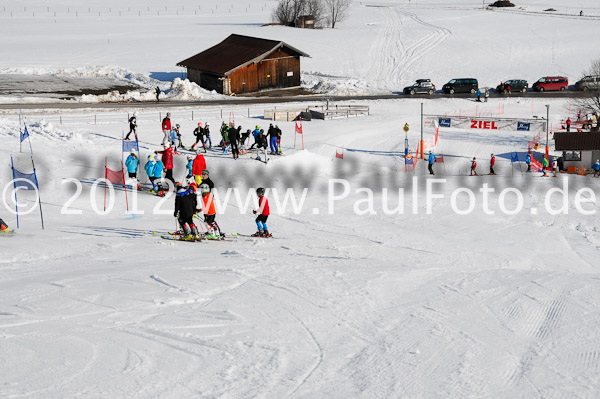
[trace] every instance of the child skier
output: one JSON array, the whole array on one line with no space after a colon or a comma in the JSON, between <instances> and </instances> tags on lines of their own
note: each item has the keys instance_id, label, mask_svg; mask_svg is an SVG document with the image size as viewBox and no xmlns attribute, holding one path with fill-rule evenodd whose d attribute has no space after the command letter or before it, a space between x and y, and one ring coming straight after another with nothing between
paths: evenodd
<instances>
[{"instance_id":1,"label":"child skier","mask_svg":"<svg viewBox=\"0 0 600 399\"><path fill-rule=\"evenodd\" d=\"M596 177L600 176L600 161L598 158L595 163L593 165L594 173L594 177Z\"/></svg>"},{"instance_id":2,"label":"child skier","mask_svg":"<svg viewBox=\"0 0 600 399\"><path fill-rule=\"evenodd\" d=\"M215 220L216 212L214 204L213 195L209 186L203 183L199 188L202 195L202 211L204 214L204 221L207 226L207 231L204 238L211 240L219 239L223 236L218 225Z\"/></svg>"},{"instance_id":3,"label":"child skier","mask_svg":"<svg viewBox=\"0 0 600 399\"><path fill-rule=\"evenodd\" d=\"M187 155L187 160L186 169L187 173L186 177L187 179L191 179L193 175L192 173L193 167L193 159L192 155Z\"/></svg>"},{"instance_id":4,"label":"child skier","mask_svg":"<svg viewBox=\"0 0 600 399\"><path fill-rule=\"evenodd\" d=\"M278 154L280 154L282 153L281 142L282 131L281 130L278 126L279 125L275 125L275 129L277 134L277 140Z\"/></svg>"},{"instance_id":5,"label":"child skier","mask_svg":"<svg viewBox=\"0 0 600 399\"><path fill-rule=\"evenodd\" d=\"M197 204L196 194L192 183L187 189L184 189L178 181L177 185L178 189L175 198L175 208L174 215L178 220L183 232L182 239L191 241L200 239L199 233L197 228L193 222L193 217L196 212Z\"/></svg>"},{"instance_id":6,"label":"child skier","mask_svg":"<svg viewBox=\"0 0 600 399\"><path fill-rule=\"evenodd\" d=\"M256 193L258 197L258 202L259 206L258 210L253 210L253 213L258 215L255 221L259 230L255 233L251 235L257 237L272 237L272 234L269 233L268 228L266 222L270 213L268 199L264 196L265 192L265 188L259 187L261 188L257 188Z\"/></svg>"},{"instance_id":7,"label":"child skier","mask_svg":"<svg viewBox=\"0 0 600 399\"><path fill-rule=\"evenodd\" d=\"M437 160L436 156L430 151L429 150L428 165L428 169L430 173L430 175L434 175L433 166L433 165Z\"/></svg>"},{"instance_id":8,"label":"child skier","mask_svg":"<svg viewBox=\"0 0 600 399\"><path fill-rule=\"evenodd\" d=\"M195 142L190 148L191 151L195 151L195 146L199 143L197 142L202 142L202 145L204 149L205 154L206 152L206 148L203 137L204 137L204 129L202 128L202 124L203 123L199 122L197 127L193 132L194 136L196 137L196 141Z\"/></svg>"},{"instance_id":9,"label":"child skier","mask_svg":"<svg viewBox=\"0 0 600 399\"><path fill-rule=\"evenodd\" d=\"M126 160L125 165L127 168L130 180L131 179L133 179L137 189L139 190L140 189L140 185L137 178L137 172L139 165L139 160L137 157L134 149L131 149L130 154Z\"/></svg>"},{"instance_id":10,"label":"child skier","mask_svg":"<svg viewBox=\"0 0 600 399\"><path fill-rule=\"evenodd\" d=\"M153 184L153 188L151 192L159 196L163 196L165 195L163 187L160 181L163 176L164 165L160 158L155 158L155 163L153 171L153 178L154 176Z\"/></svg>"},{"instance_id":11,"label":"child skier","mask_svg":"<svg viewBox=\"0 0 600 399\"><path fill-rule=\"evenodd\" d=\"M176 148L176 144L178 139L178 135L176 127L173 127L171 131L170 132L170 143L171 147Z\"/></svg>"},{"instance_id":12,"label":"child skier","mask_svg":"<svg viewBox=\"0 0 600 399\"><path fill-rule=\"evenodd\" d=\"M0 233L10 233L10 229L9 229L7 224L0 218Z\"/></svg>"},{"instance_id":13,"label":"child skier","mask_svg":"<svg viewBox=\"0 0 600 399\"><path fill-rule=\"evenodd\" d=\"M557 159L555 158L552 163L552 165L553 177L557 177L558 172L558 168Z\"/></svg>"},{"instance_id":14,"label":"child skier","mask_svg":"<svg viewBox=\"0 0 600 399\"><path fill-rule=\"evenodd\" d=\"M490 165L490 175L495 175L495 172L493 168L495 164L495 158L494 154L491 154Z\"/></svg>"},{"instance_id":15,"label":"child skier","mask_svg":"<svg viewBox=\"0 0 600 399\"><path fill-rule=\"evenodd\" d=\"M525 161L527 165L527 172L531 172L531 155L532 154L528 153Z\"/></svg>"},{"instance_id":16,"label":"child skier","mask_svg":"<svg viewBox=\"0 0 600 399\"><path fill-rule=\"evenodd\" d=\"M181 139L180 125L176 123L175 130L178 143L178 144L175 148L185 149Z\"/></svg>"},{"instance_id":17,"label":"child skier","mask_svg":"<svg viewBox=\"0 0 600 399\"><path fill-rule=\"evenodd\" d=\"M154 175L155 161L153 155L149 155L147 159L147 162L144 168L146 172L148 178L152 186L154 186Z\"/></svg>"},{"instance_id":18,"label":"child skier","mask_svg":"<svg viewBox=\"0 0 600 399\"><path fill-rule=\"evenodd\" d=\"M212 148L212 142L210 136L209 124L206 121L204 129L204 137L205 135L204 143L205 149L206 147L206 143L208 143L208 148Z\"/></svg>"},{"instance_id":19,"label":"child skier","mask_svg":"<svg viewBox=\"0 0 600 399\"><path fill-rule=\"evenodd\" d=\"M134 112L132 116L129 119L130 130L127 135L126 134L125 140L129 140L129 137L132 132L133 132L137 142L138 138L137 133L136 131L137 125L136 117L136 113Z\"/></svg>"},{"instance_id":20,"label":"child skier","mask_svg":"<svg viewBox=\"0 0 600 399\"><path fill-rule=\"evenodd\" d=\"M546 177L548 176L546 172L546 170L549 164L548 159L545 157L544 156L542 163L542 169L543 173L542 177Z\"/></svg>"},{"instance_id":21,"label":"child skier","mask_svg":"<svg viewBox=\"0 0 600 399\"><path fill-rule=\"evenodd\" d=\"M197 150L197 154L195 159L193 160L192 169L192 174L194 178L197 185L199 186L202 182L202 173L206 168L206 162L204 157L200 152L200 150Z\"/></svg>"},{"instance_id":22,"label":"child skier","mask_svg":"<svg viewBox=\"0 0 600 399\"><path fill-rule=\"evenodd\" d=\"M471 162L470 176L474 176L472 175L478 176L476 169L477 164L476 161L476 157L473 157L473 160Z\"/></svg>"}]
</instances>

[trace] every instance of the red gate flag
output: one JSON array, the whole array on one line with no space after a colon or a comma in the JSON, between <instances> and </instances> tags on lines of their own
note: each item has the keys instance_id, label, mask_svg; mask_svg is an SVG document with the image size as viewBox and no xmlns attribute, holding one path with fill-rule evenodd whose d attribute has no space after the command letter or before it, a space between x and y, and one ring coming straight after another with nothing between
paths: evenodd
<instances>
[{"instance_id":1,"label":"red gate flag","mask_svg":"<svg viewBox=\"0 0 600 399\"><path fill-rule=\"evenodd\" d=\"M438 139L439 133L439 126L436 130L435 140L434 142L434 146L437 146Z\"/></svg>"},{"instance_id":2,"label":"red gate flag","mask_svg":"<svg viewBox=\"0 0 600 399\"><path fill-rule=\"evenodd\" d=\"M112 183L115 184L125 184L124 175L124 174L123 170L115 171L112 170L108 168L106 168L106 179Z\"/></svg>"},{"instance_id":3,"label":"red gate flag","mask_svg":"<svg viewBox=\"0 0 600 399\"><path fill-rule=\"evenodd\" d=\"M302 129L302 124L298 125L297 120L295 123L295 129L296 133L303 134ZM301 119L300 120L301 122Z\"/></svg>"},{"instance_id":4,"label":"red gate flag","mask_svg":"<svg viewBox=\"0 0 600 399\"><path fill-rule=\"evenodd\" d=\"M344 159L343 158L343 148L341 154L339 153L337 149L336 150L336 158Z\"/></svg>"}]
</instances>

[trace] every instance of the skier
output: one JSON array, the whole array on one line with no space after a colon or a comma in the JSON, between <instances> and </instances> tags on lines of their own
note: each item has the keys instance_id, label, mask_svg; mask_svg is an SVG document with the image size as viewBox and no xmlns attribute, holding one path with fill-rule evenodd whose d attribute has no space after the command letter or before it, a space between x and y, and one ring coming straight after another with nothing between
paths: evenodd
<instances>
[{"instance_id":1,"label":"skier","mask_svg":"<svg viewBox=\"0 0 600 399\"><path fill-rule=\"evenodd\" d=\"M203 183L199 188L202 196L202 209L204 216L204 221L207 226L207 231L204 238L211 240L218 239L223 236L218 225L215 220L216 214L213 197L210 187L206 184Z\"/></svg>"},{"instance_id":2,"label":"skier","mask_svg":"<svg viewBox=\"0 0 600 399\"><path fill-rule=\"evenodd\" d=\"M181 139L180 126L181 125L177 124L175 126L176 140L178 141L178 145L176 146L174 145L175 148L185 149L185 147L184 147Z\"/></svg>"},{"instance_id":3,"label":"skier","mask_svg":"<svg viewBox=\"0 0 600 399\"><path fill-rule=\"evenodd\" d=\"M251 133L250 129L246 129L248 130L246 132L241 134L241 142L242 148L245 148L245 145L246 141L250 135Z\"/></svg>"},{"instance_id":4,"label":"skier","mask_svg":"<svg viewBox=\"0 0 600 399\"><path fill-rule=\"evenodd\" d=\"M209 186L210 190L214 189L214 182L210 179L209 175L209 171L205 169L205 170L202 171L202 184L205 184Z\"/></svg>"},{"instance_id":5,"label":"skier","mask_svg":"<svg viewBox=\"0 0 600 399\"><path fill-rule=\"evenodd\" d=\"M204 131L205 137L204 144L206 149L206 143L208 142L209 145L208 148L212 148L212 142L210 136L209 124L207 123L205 123Z\"/></svg>"},{"instance_id":6,"label":"skier","mask_svg":"<svg viewBox=\"0 0 600 399\"><path fill-rule=\"evenodd\" d=\"M133 132L137 142L138 139L136 130L137 126L136 113L134 112L132 116L129 118L129 122L130 130L127 135L126 134L125 140L129 140L129 137L132 132Z\"/></svg>"},{"instance_id":7,"label":"skier","mask_svg":"<svg viewBox=\"0 0 600 399\"><path fill-rule=\"evenodd\" d=\"M272 237L272 234L269 233L268 228L266 223L269 215L270 215L268 200L264 195L265 193L265 189L261 187L262 188L257 188L256 193L258 197L259 210L253 210L253 213L258 215L255 221L259 230L255 233L251 236L258 237Z\"/></svg>"},{"instance_id":8,"label":"skier","mask_svg":"<svg viewBox=\"0 0 600 399\"><path fill-rule=\"evenodd\" d=\"M553 177L557 177L558 171L558 165L557 160L555 157L552 163L552 165Z\"/></svg>"},{"instance_id":9,"label":"skier","mask_svg":"<svg viewBox=\"0 0 600 399\"><path fill-rule=\"evenodd\" d=\"M10 233L11 230L9 229L7 224L0 218L0 233Z\"/></svg>"},{"instance_id":10,"label":"skier","mask_svg":"<svg viewBox=\"0 0 600 399\"><path fill-rule=\"evenodd\" d=\"M165 178L171 181L174 186L175 182L173 175L173 148L165 144L163 151L155 151L156 154L162 154L162 163L164 164L165 172Z\"/></svg>"},{"instance_id":11,"label":"skier","mask_svg":"<svg viewBox=\"0 0 600 399\"><path fill-rule=\"evenodd\" d=\"M175 127L173 127L170 132L170 136L169 143L171 147L176 148L177 136L177 131Z\"/></svg>"},{"instance_id":12,"label":"skier","mask_svg":"<svg viewBox=\"0 0 600 399\"><path fill-rule=\"evenodd\" d=\"M544 157L543 160L542 165L542 169L543 173L542 177L546 177L548 176L546 172L546 170L549 164L547 157Z\"/></svg>"},{"instance_id":13,"label":"skier","mask_svg":"<svg viewBox=\"0 0 600 399\"><path fill-rule=\"evenodd\" d=\"M277 140L278 154L280 154L282 153L281 142L282 131L281 130L278 126L279 125L275 125L275 129L277 134Z\"/></svg>"},{"instance_id":14,"label":"skier","mask_svg":"<svg viewBox=\"0 0 600 399\"><path fill-rule=\"evenodd\" d=\"M570 132L570 129L572 122L570 118L570 116L566 121L566 131L569 132Z\"/></svg>"},{"instance_id":15,"label":"skier","mask_svg":"<svg viewBox=\"0 0 600 399\"><path fill-rule=\"evenodd\" d=\"M600 161L598 158L595 163L593 165L594 173L594 177L596 177L600 176Z\"/></svg>"},{"instance_id":16,"label":"skier","mask_svg":"<svg viewBox=\"0 0 600 399\"><path fill-rule=\"evenodd\" d=\"M528 153L525 161L527 165L527 172L531 172L531 155L532 154Z\"/></svg>"},{"instance_id":17,"label":"skier","mask_svg":"<svg viewBox=\"0 0 600 399\"><path fill-rule=\"evenodd\" d=\"M277 139L277 132L275 128L271 125L270 126L268 130L269 141L271 152L269 154L274 155L278 154Z\"/></svg>"},{"instance_id":18,"label":"skier","mask_svg":"<svg viewBox=\"0 0 600 399\"><path fill-rule=\"evenodd\" d=\"M473 157L473 160L471 162L470 176L474 176L472 175L478 176L476 169L477 164L476 161L476 157Z\"/></svg>"},{"instance_id":19,"label":"skier","mask_svg":"<svg viewBox=\"0 0 600 399\"><path fill-rule=\"evenodd\" d=\"M154 174L154 170L156 162L155 163L154 157L153 155L149 155L147 159L147 162L144 168L151 184L154 188L154 179L155 181Z\"/></svg>"},{"instance_id":20,"label":"skier","mask_svg":"<svg viewBox=\"0 0 600 399\"><path fill-rule=\"evenodd\" d=\"M437 160L436 156L430 151L429 150L428 165L428 169L430 173L430 175L434 175L433 166L433 165Z\"/></svg>"},{"instance_id":21,"label":"skier","mask_svg":"<svg viewBox=\"0 0 600 399\"><path fill-rule=\"evenodd\" d=\"M490 175L495 175L495 172L493 168L495 164L495 158L494 154L491 154L490 165Z\"/></svg>"},{"instance_id":22,"label":"skier","mask_svg":"<svg viewBox=\"0 0 600 399\"><path fill-rule=\"evenodd\" d=\"M222 122L221 128L220 131L222 138L220 145L221 146L225 149L229 141L228 137L229 125Z\"/></svg>"},{"instance_id":23,"label":"skier","mask_svg":"<svg viewBox=\"0 0 600 399\"><path fill-rule=\"evenodd\" d=\"M125 164L127 168L129 176L129 178L134 180L137 189L139 190L140 189L140 185L137 178L137 173L139 165L139 160L137 157L134 149L131 149L130 154L127 158Z\"/></svg>"},{"instance_id":24,"label":"skier","mask_svg":"<svg viewBox=\"0 0 600 399\"><path fill-rule=\"evenodd\" d=\"M202 182L202 173L206 168L206 162L204 157L200 152L200 150L197 150L197 154L196 157L193 162L192 169L192 174L194 177L195 181L198 187Z\"/></svg>"},{"instance_id":25,"label":"skier","mask_svg":"<svg viewBox=\"0 0 600 399\"><path fill-rule=\"evenodd\" d=\"M234 159L238 159L239 157L239 150L238 143L240 138L239 134L241 127L241 126L237 128L231 127L230 126L228 133L228 137L231 147L231 152Z\"/></svg>"},{"instance_id":26,"label":"skier","mask_svg":"<svg viewBox=\"0 0 600 399\"><path fill-rule=\"evenodd\" d=\"M481 102L481 95L482 93L480 89L479 88L476 92L477 100L477 102Z\"/></svg>"},{"instance_id":27,"label":"skier","mask_svg":"<svg viewBox=\"0 0 600 399\"><path fill-rule=\"evenodd\" d=\"M195 142L190 148L191 151L195 151L195 147L201 140L204 150L205 154L206 152L206 147L203 139L204 135L204 129L202 128L202 124L203 123L199 122L197 127L194 129L193 133L196 138Z\"/></svg>"},{"instance_id":28,"label":"skier","mask_svg":"<svg viewBox=\"0 0 600 399\"><path fill-rule=\"evenodd\" d=\"M171 123L170 116L171 116L170 112L167 112L166 117L163 119L162 124L162 129L164 136L163 140L161 144L164 145L168 143L169 141L169 137L171 130Z\"/></svg>"},{"instance_id":29,"label":"skier","mask_svg":"<svg viewBox=\"0 0 600 399\"><path fill-rule=\"evenodd\" d=\"M197 199L194 187L195 183L193 183L185 190L178 181L176 188L178 188L175 198L175 206L174 215L178 220L183 232L182 239L191 241L200 239L198 230L193 221L193 217L196 212L197 206Z\"/></svg>"},{"instance_id":30,"label":"skier","mask_svg":"<svg viewBox=\"0 0 600 399\"><path fill-rule=\"evenodd\" d=\"M155 90L156 94L156 101L159 102L159 97L161 93L161 89L157 86Z\"/></svg>"},{"instance_id":31,"label":"skier","mask_svg":"<svg viewBox=\"0 0 600 399\"><path fill-rule=\"evenodd\" d=\"M159 196L164 196L164 190L163 186L161 182L164 166L163 162L159 159L155 157L155 162L153 172L153 188L150 192L155 194Z\"/></svg>"},{"instance_id":32,"label":"skier","mask_svg":"<svg viewBox=\"0 0 600 399\"><path fill-rule=\"evenodd\" d=\"M485 88L484 91L484 102L488 102L488 99L490 95L489 89L487 88Z\"/></svg>"},{"instance_id":33,"label":"skier","mask_svg":"<svg viewBox=\"0 0 600 399\"><path fill-rule=\"evenodd\" d=\"M187 160L186 169L187 173L186 177L187 179L191 179L193 175L192 171L193 167L193 159L192 155L187 155Z\"/></svg>"},{"instance_id":34,"label":"skier","mask_svg":"<svg viewBox=\"0 0 600 399\"><path fill-rule=\"evenodd\" d=\"M260 147L261 140L259 140L259 136L261 132L260 126L256 125L255 131L254 129L252 133L255 142L251 145L250 150L252 150L256 144L258 149Z\"/></svg>"}]
</instances>

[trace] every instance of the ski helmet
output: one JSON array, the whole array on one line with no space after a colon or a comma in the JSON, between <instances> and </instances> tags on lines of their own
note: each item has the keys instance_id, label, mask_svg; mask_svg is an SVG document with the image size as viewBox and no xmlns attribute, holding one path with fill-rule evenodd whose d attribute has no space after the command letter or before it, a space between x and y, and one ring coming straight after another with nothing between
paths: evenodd
<instances>
[{"instance_id":1,"label":"ski helmet","mask_svg":"<svg viewBox=\"0 0 600 399\"><path fill-rule=\"evenodd\" d=\"M193 159L192 155L187 155L187 159L188 161Z\"/></svg>"},{"instance_id":2,"label":"ski helmet","mask_svg":"<svg viewBox=\"0 0 600 399\"><path fill-rule=\"evenodd\" d=\"M136 154L135 149L132 148L130 151L131 154L135 155Z\"/></svg>"},{"instance_id":3,"label":"ski helmet","mask_svg":"<svg viewBox=\"0 0 600 399\"><path fill-rule=\"evenodd\" d=\"M150 161L154 159L153 155L148 155L148 161Z\"/></svg>"},{"instance_id":4,"label":"ski helmet","mask_svg":"<svg viewBox=\"0 0 600 399\"><path fill-rule=\"evenodd\" d=\"M208 127L209 125L208 121L207 123L206 121L205 126Z\"/></svg>"},{"instance_id":5,"label":"ski helmet","mask_svg":"<svg viewBox=\"0 0 600 399\"><path fill-rule=\"evenodd\" d=\"M265 192L265 189L261 187L256 189L256 194L259 196L263 196Z\"/></svg>"},{"instance_id":6,"label":"ski helmet","mask_svg":"<svg viewBox=\"0 0 600 399\"><path fill-rule=\"evenodd\" d=\"M202 194L208 193L210 192L210 188L208 184L201 184L199 188Z\"/></svg>"},{"instance_id":7,"label":"ski helmet","mask_svg":"<svg viewBox=\"0 0 600 399\"><path fill-rule=\"evenodd\" d=\"M176 182L175 184L175 188L181 188L182 184L181 182Z\"/></svg>"},{"instance_id":8,"label":"ski helmet","mask_svg":"<svg viewBox=\"0 0 600 399\"><path fill-rule=\"evenodd\" d=\"M199 121L198 126L201 127L202 125L201 121L200 123Z\"/></svg>"},{"instance_id":9,"label":"ski helmet","mask_svg":"<svg viewBox=\"0 0 600 399\"><path fill-rule=\"evenodd\" d=\"M175 125L178 130L180 127L180 126L181 125L177 124Z\"/></svg>"},{"instance_id":10,"label":"ski helmet","mask_svg":"<svg viewBox=\"0 0 600 399\"><path fill-rule=\"evenodd\" d=\"M195 182L191 182L193 183L190 183L188 187L194 191L195 193L196 191L196 190L198 187L196 183Z\"/></svg>"},{"instance_id":11,"label":"ski helmet","mask_svg":"<svg viewBox=\"0 0 600 399\"><path fill-rule=\"evenodd\" d=\"M198 149L197 151L196 149L196 154L199 155L201 155L201 151Z\"/></svg>"},{"instance_id":12,"label":"ski helmet","mask_svg":"<svg viewBox=\"0 0 600 399\"><path fill-rule=\"evenodd\" d=\"M473 160L477 159L475 158L477 157L473 157Z\"/></svg>"},{"instance_id":13,"label":"ski helmet","mask_svg":"<svg viewBox=\"0 0 600 399\"><path fill-rule=\"evenodd\" d=\"M166 116L169 117L171 116L171 113L169 112L167 112Z\"/></svg>"}]
</instances>

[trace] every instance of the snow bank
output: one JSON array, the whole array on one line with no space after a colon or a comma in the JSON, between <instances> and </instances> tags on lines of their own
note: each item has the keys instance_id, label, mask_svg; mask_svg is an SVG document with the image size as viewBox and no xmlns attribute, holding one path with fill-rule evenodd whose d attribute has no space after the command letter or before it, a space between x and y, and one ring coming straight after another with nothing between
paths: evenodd
<instances>
[{"instance_id":1,"label":"snow bank","mask_svg":"<svg viewBox=\"0 0 600 399\"><path fill-rule=\"evenodd\" d=\"M230 98L219 94L214 91L209 91L186 79L175 78L168 89L161 93L160 98L162 100L184 101L208 99L225 98ZM104 95L83 95L80 101L86 103L113 102L150 102L156 100L156 94L154 88L146 91L129 91L121 95L117 90Z\"/></svg>"},{"instance_id":2,"label":"snow bank","mask_svg":"<svg viewBox=\"0 0 600 399\"><path fill-rule=\"evenodd\" d=\"M117 80L122 80L134 85L149 89L154 88L158 86L165 90L168 86L168 82L164 82L151 78L145 74L132 72L122 67L110 65L102 65L100 66L85 66L74 68L64 68L36 66L15 67L0 69L0 74L15 74L38 75L48 75L74 77L92 77L113 78Z\"/></svg>"},{"instance_id":3,"label":"snow bank","mask_svg":"<svg viewBox=\"0 0 600 399\"><path fill-rule=\"evenodd\" d=\"M43 119L40 121L28 121L27 126L28 131L31 136L35 136L37 141L38 138L43 138L53 140L68 140L73 137L73 133L67 133L55 127L51 122L47 122ZM19 137L20 131L20 127L18 122L10 120L6 118L0 118L0 137Z\"/></svg>"},{"instance_id":4,"label":"snow bank","mask_svg":"<svg viewBox=\"0 0 600 399\"><path fill-rule=\"evenodd\" d=\"M306 73L302 72L301 81L303 87L312 92L321 94L338 95L361 95L367 93L372 93L377 90L373 88L365 81L354 78L331 76L315 72Z\"/></svg>"}]
</instances>

